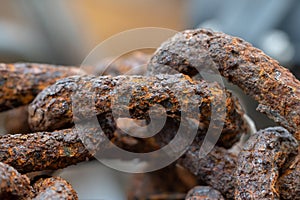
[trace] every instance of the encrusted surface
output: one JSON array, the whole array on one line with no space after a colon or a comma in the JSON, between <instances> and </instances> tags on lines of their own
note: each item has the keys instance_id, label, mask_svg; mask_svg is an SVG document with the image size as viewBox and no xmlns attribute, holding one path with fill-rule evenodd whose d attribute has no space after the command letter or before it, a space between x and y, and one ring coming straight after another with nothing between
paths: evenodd
<instances>
[{"instance_id":1,"label":"encrusted surface","mask_svg":"<svg viewBox=\"0 0 300 200\"><path fill-rule=\"evenodd\" d=\"M30 185L30 181L28 177L24 175L22 175L16 170L12 167L8 165L1 162L0 163L0 199L7 200L11 200L20 199L25 200L29 199L34 196L33 195L33 190L31 186Z\"/></svg>"},{"instance_id":2,"label":"encrusted surface","mask_svg":"<svg viewBox=\"0 0 300 200\"><path fill-rule=\"evenodd\" d=\"M233 199L234 195L235 185L235 178L234 174L236 167L237 157L229 152L225 149L220 147L216 147L207 155L203 158L199 159L200 148L198 144L193 143L183 157L179 159L179 163L184 167L197 176L198 180L212 187L221 192L223 196L227 199Z\"/></svg>"},{"instance_id":3,"label":"encrusted surface","mask_svg":"<svg viewBox=\"0 0 300 200\"><path fill-rule=\"evenodd\" d=\"M238 199L280 199L280 191L276 191L276 185L281 169L289 157L297 150L298 144L296 139L286 130L280 127L276 127L272 128L269 128L262 130L251 136L242 150L239 155L236 174L237 180L236 185L235 198ZM297 191L290 191L293 193Z\"/></svg>"},{"instance_id":4,"label":"encrusted surface","mask_svg":"<svg viewBox=\"0 0 300 200\"><path fill-rule=\"evenodd\" d=\"M51 132L40 132L29 134L25 134L5 135L0 137L0 161L10 165L22 173L51 169L58 169L87 160L93 156L85 149L75 128ZM90 134L96 130L91 129L86 131Z\"/></svg>"},{"instance_id":5,"label":"encrusted surface","mask_svg":"<svg viewBox=\"0 0 300 200\"><path fill-rule=\"evenodd\" d=\"M54 83L59 79L67 77L73 75L80 74L83 72L78 68L74 67L70 67L58 66L42 64L26 63L6 64L0 63L0 112L28 104L35 98L38 93L48 86Z\"/></svg>"},{"instance_id":6,"label":"encrusted surface","mask_svg":"<svg viewBox=\"0 0 300 200\"><path fill-rule=\"evenodd\" d=\"M197 68L211 65L216 67L225 78L238 86L259 102L258 110L266 114L272 119L296 135L296 139L300 140L300 81L295 78L288 70L278 64L278 62L243 40L220 32L215 32L203 29L198 29L194 30L187 30L177 34L173 37L162 44L150 61L148 67L151 74L166 73L170 73L170 68L179 72L192 76L198 75Z\"/></svg>"},{"instance_id":7,"label":"encrusted surface","mask_svg":"<svg viewBox=\"0 0 300 200\"><path fill-rule=\"evenodd\" d=\"M199 127L202 131L208 128L210 123L211 107L216 110L216 114L224 123L224 128L219 142L225 147L229 147L238 140L241 134L246 131L245 123L242 117L243 113L237 100L231 96L229 92L222 89L215 83L207 83L203 81L195 82L185 76L179 74L177 75L158 75L153 77L133 76L104 77L84 76L75 76L64 79L57 82L40 93L36 99L29 105L29 122L32 130L38 131L58 129L63 127L72 126L73 120L73 116L77 121L94 117L95 113L98 115L114 112L114 116L121 117L128 116L128 112L131 118L149 120L149 109L154 105L158 104L164 107L167 117L173 119L180 120L180 113L185 112L187 117L193 118L201 123ZM154 109L154 115L160 116L165 112L160 109ZM74 117L72 109L75 107L76 111L76 115ZM222 116L222 109L226 112L224 117ZM188 116L198 111L198 115ZM196 106L189 106L193 104Z\"/></svg>"},{"instance_id":8,"label":"encrusted surface","mask_svg":"<svg viewBox=\"0 0 300 200\"><path fill-rule=\"evenodd\" d=\"M281 171L283 171L277 182L277 190L279 190L281 199L285 199L298 200L300 199L300 161L299 146L298 150L298 154L293 160L292 158L290 162L288 162L287 169L283 170Z\"/></svg>"},{"instance_id":9,"label":"encrusted surface","mask_svg":"<svg viewBox=\"0 0 300 200\"><path fill-rule=\"evenodd\" d=\"M36 196L35 196L34 200L50 200L54 199L65 200L78 200L77 194L70 184L65 180L59 177L53 177L45 179L41 179L34 184L34 188L36 192Z\"/></svg>"}]
</instances>

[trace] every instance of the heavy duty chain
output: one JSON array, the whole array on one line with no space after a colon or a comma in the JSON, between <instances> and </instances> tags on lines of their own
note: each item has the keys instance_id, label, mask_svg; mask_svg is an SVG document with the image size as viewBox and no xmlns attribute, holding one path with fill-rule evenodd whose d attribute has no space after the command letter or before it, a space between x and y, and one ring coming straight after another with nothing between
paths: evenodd
<instances>
[{"instance_id":1,"label":"heavy duty chain","mask_svg":"<svg viewBox=\"0 0 300 200\"><path fill-rule=\"evenodd\" d=\"M96 128L87 128L79 133L74 125L76 121L88 120L92 117L90 112L83 112L74 118L71 95L80 88L80 94L84 99L87 91L94 93L93 105L104 137L109 138L114 144L131 151L146 152L164 147L176 133L180 123L186 123L181 120L182 107L175 94L180 92L185 94L185 98L195 102L199 111L198 116L190 116L198 128L196 137L180 159L166 170L172 178L168 178L162 181L162 171L149 175L150 179L166 186L158 187L155 182L146 189L139 178L135 190L130 192L130 198L145 198L162 199L173 198L168 193L177 192L186 192L194 185L201 184L188 192L185 199L296 199L300 197L300 160L299 156L300 124L300 82L287 70L282 67L274 60L241 39L221 33L200 29L181 32L161 45L147 64L151 76L134 75L118 76L98 76L84 75L80 68L32 64L0 64L0 112L29 104L28 111L29 125L33 133L25 134L11 134L0 136L0 199L43 199L51 196L63 199L77 199L76 193L66 181L60 178L44 178L34 183L25 175L29 172L60 169L81 162L93 159L96 152L102 150L102 143L98 143L95 152L88 151L82 141L81 134L94 135L100 130ZM242 135L247 133L249 128L244 118L244 113L237 99L228 91L223 89L216 83L210 83L193 79L197 72L197 63L204 63L210 58L225 78L238 86L259 102L258 110L262 112L285 128L280 127L268 128L251 135L242 148L239 154L232 153L229 149L237 145ZM149 122L149 109L156 104L163 105L167 117L165 126L158 134L151 138L137 138L129 136L116 126L115 117L122 117L128 111L134 120L142 119ZM226 116L224 120L224 127L215 147L203 158L198 155L211 119L211 105L213 101L218 106L226 106ZM126 106L117 104L117 111L112 115L111 105L118 95L115 91L130 91L128 94L124 93L124 98L131 99ZM190 172L192 184L176 171L178 165ZM226 95L225 105L218 105L220 95ZM168 75L170 68L184 74ZM207 55L199 56L199 49L204 49ZM196 94L197 99L191 99L191 93ZM143 196L143 190L149 196ZM191 124L184 124L187 129ZM182 181L181 186L176 181ZM155 115L162 115L158 111Z\"/></svg>"}]
</instances>

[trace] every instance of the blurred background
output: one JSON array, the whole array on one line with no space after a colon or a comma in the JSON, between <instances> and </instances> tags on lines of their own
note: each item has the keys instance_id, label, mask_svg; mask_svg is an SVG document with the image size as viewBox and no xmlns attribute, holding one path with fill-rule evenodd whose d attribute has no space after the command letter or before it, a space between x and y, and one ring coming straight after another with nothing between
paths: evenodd
<instances>
[{"instance_id":1,"label":"blurred background","mask_svg":"<svg viewBox=\"0 0 300 200\"><path fill-rule=\"evenodd\" d=\"M1 4L0 11L0 62L40 62L53 64L74 65L79 65L91 50L102 41L115 34L125 30L142 27L163 27L179 31L199 27L204 27L241 37L261 49L274 58L300 78L300 1L294 0L270 0L266 1L256 0L228 0L224 1L218 0L124 0L87 0L83 1L75 0L30 0L24 1L0 0ZM243 94L236 88L230 86L241 98L248 114L254 119L257 127L262 128L273 124L266 117L255 111L256 103ZM87 194L82 194L81 199L85 199ZM114 199L122 199L121 195ZM105 171L105 173L114 173ZM117 185L121 183L116 181Z\"/></svg>"}]
</instances>

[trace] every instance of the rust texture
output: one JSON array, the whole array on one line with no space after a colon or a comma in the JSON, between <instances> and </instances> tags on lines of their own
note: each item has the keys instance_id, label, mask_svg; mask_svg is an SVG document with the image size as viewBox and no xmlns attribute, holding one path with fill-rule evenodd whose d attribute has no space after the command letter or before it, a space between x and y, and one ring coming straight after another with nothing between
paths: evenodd
<instances>
[{"instance_id":1,"label":"rust texture","mask_svg":"<svg viewBox=\"0 0 300 200\"><path fill-rule=\"evenodd\" d=\"M29 199L34 196L33 190L31 186L30 185L30 181L28 177L24 175L22 175L16 170L12 167L8 165L1 162L0 163L0 199L7 200L23 199L21 200Z\"/></svg>"},{"instance_id":2,"label":"rust texture","mask_svg":"<svg viewBox=\"0 0 300 200\"><path fill-rule=\"evenodd\" d=\"M73 67L56 66L52 65L40 64L26 63L6 64L0 63L0 112L4 111L24 105L29 104L36 96L36 95L46 87L54 83L59 79L67 77L72 75L81 74L82 72L79 68Z\"/></svg>"},{"instance_id":3,"label":"rust texture","mask_svg":"<svg viewBox=\"0 0 300 200\"><path fill-rule=\"evenodd\" d=\"M0 161L8 164L12 166L22 173L25 173L44 170L54 170L64 168L68 166L92 159L94 154L111 147L107 143L107 139L111 140L114 144L126 150L134 152L150 152L159 148L157 141L153 138L145 139L136 138L128 136L119 129L114 129L112 124L104 124L108 121L112 121L111 115L105 115L99 122L105 132L111 131L106 136L106 141L104 138L103 132L98 128L73 128L49 132L39 132L27 134L22 134L6 135L0 136L0 143L4 145L0 145ZM84 140L84 144L81 142Z\"/></svg>"},{"instance_id":4,"label":"rust texture","mask_svg":"<svg viewBox=\"0 0 300 200\"><path fill-rule=\"evenodd\" d=\"M29 134L25 134L5 135L0 137L0 161L10 165L22 173L51 169L58 169L87 160L93 156L86 150L79 137L75 129L67 129L51 132L41 132ZM85 130L90 134L96 130Z\"/></svg>"},{"instance_id":5,"label":"rust texture","mask_svg":"<svg viewBox=\"0 0 300 200\"><path fill-rule=\"evenodd\" d=\"M241 134L246 131L246 126L242 117L243 112L237 100L231 96L229 92L222 89L215 83L207 83L203 81L195 82L186 76L178 74L176 75L158 75L153 77L133 76L104 77L84 76L75 76L60 80L40 93L34 101L30 105L28 110L29 114L29 123L32 130L39 131L59 129L65 127L72 126L73 122L73 117L71 95L76 91L76 107L82 108L80 113L75 115L77 120L92 118L90 110L84 107L91 108L91 99L95 99L94 104L98 115L112 112L112 101L118 103L114 103L113 108L120 118L129 111L131 118L148 120L149 116L149 108L157 104L162 105L166 111L167 117L173 119L180 120L180 113L183 109L180 106L178 98L182 98L184 102L197 104L195 108L199 108L199 112L198 116L188 116L200 122L199 129L206 130L210 122L210 110L212 99L216 110L223 109L225 103L226 109L226 117L222 134L219 141L226 147L230 147L235 142L239 139ZM191 107L187 106L184 108L185 113L190 113ZM159 116L163 113L158 109L156 115ZM96 95L94 96L89 96L86 90ZM224 97L226 101L223 105L220 99Z\"/></svg>"},{"instance_id":6,"label":"rust texture","mask_svg":"<svg viewBox=\"0 0 300 200\"><path fill-rule=\"evenodd\" d=\"M34 188L36 192L36 196L35 196L34 200L50 200L54 199L69 200L78 200L77 194L70 184L65 180L59 177L53 177L45 179L41 179L34 184Z\"/></svg>"},{"instance_id":7,"label":"rust texture","mask_svg":"<svg viewBox=\"0 0 300 200\"><path fill-rule=\"evenodd\" d=\"M226 149L217 146L205 157L199 160L199 144L193 143L183 157L178 160L179 164L180 164L194 174L195 174L199 181L208 185L212 187L221 192L223 196L227 199L234 199L235 182L235 178L234 174L236 167L237 161L237 157L233 154L229 153Z\"/></svg>"},{"instance_id":8,"label":"rust texture","mask_svg":"<svg viewBox=\"0 0 300 200\"><path fill-rule=\"evenodd\" d=\"M277 188L280 192L280 198L283 199L299 200L300 198L300 161L299 146L298 150L298 154L296 158L290 162L289 161L287 169L283 171L283 172L279 178L277 184Z\"/></svg>"},{"instance_id":9,"label":"rust texture","mask_svg":"<svg viewBox=\"0 0 300 200\"><path fill-rule=\"evenodd\" d=\"M297 151L298 145L297 141L288 131L281 127L276 127L272 128L268 128L260 131L250 137L240 154L238 159L236 175L237 178L235 194L235 199L280 199L280 191L276 191L276 184L280 174L280 170L291 156ZM296 191L291 191L294 195Z\"/></svg>"},{"instance_id":10,"label":"rust texture","mask_svg":"<svg viewBox=\"0 0 300 200\"><path fill-rule=\"evenodd\" d=\"M240 87L246 93L255 98L259 103L258 110L267 114L267 116L284 127L294 134L299 141L300 139L300 81L295 78L288 70L278 64L278 62L243 40L220 32L215 32L203 29L198 29L194 30L188 30L177 34L162 44L151 59L148 66L150 74L165 73L169 73L170 67L174 70L192 76L198 75L197 67L201 67L209 65L215 65L221 74L229 81Z\"/></svg>"},{"instance_id":11,"label":"rust texture","mask_svg":"<svg viewBox=\"0 0 300 200\"><path fill-rule=\"evenodd\" d=\"M129 75L113 77L109 76L68 76L83 73L80 68L34 64L0 64L0 112L28 104L35 99L28 107L28 123L20 120L21 129L29 125L31 130L40 132L0 136L0 199L78 199L77 195L70 184L61 178L53 178L41 179L32 186L27 176L20 173L59 169L94 158L94 154L108 147L103 133L117 146L132 152L144 153L159 149L168 144L177 133L179 126L183 125L185 132L184 137L189 137L189 129L197 128L197 135L182 157L175 163L161 170L146 174L139 174L134 177L128 196L129 199L272 199L300 199L300 148L298 142L300 138L300 82L286 69L280 66L279 63L241 39L224 34L203 29L183 31L164 43L156 52L148 64L151 76ZM232 147L248 129L243 117L244 113L237 99L228 91L223 89L217 84L195 79L199 75L196 68L206 69L209 65L215 65L221 74L231 82L237 85L259 102L258 110L266 114L288 130L281 127L267 128L252 135L243 147L238 156L227 149ZM226 115L222 132L217 144L207 156L199 158L200 149L211 121L212 108L216 109L219 117L222 109L226 107ZM123 123L123 127L135 134L135 126L130 127L129 118L139 125L145 126L151 122L153 116L159 117L165 114L167 118L162 129L154 137L148 138L133 137L120 129L118 119L127 118ZM101 74L119 75L124 73L145 75L144 68L134 68L149 59L146 55L138 54L132 60L120 59L115 62L106 70L100 69ZM97 129L86 126L76 129L77 124L88 125L96 115L100 125ZM16 114L24 120L27 110L20 107L21 112ZM171 73L170 68L184 74L167 75L163 73ZM194 114L191 104L195 104L198 114ZM11 129L10 133L20 132L10 125ZM164 108L150 110L158 104ZM137 134L148 134L150 128L141 132ZM181 119L183 112L187 114L186 118ZM186 192L197 184L206 186L198 186ZM100 74L97 68L93 73Z\"/></svg>"},{"instance_id":12,"label":"rust texture","mask_svg":"<svg viewBox=\"0 0 300 200\"><path fill-rule=\"evenodd\" d=\"M220 192L216 190L211 187L207 186L197 186L193 188L192 188L188 193L185 199L188 200L224 200L224 199Z\"/></svg>"},{"instance_id":13,"label":"rust texture","mask_svg":"<svg viewBox=\"0 0 300 200\"><path fill-rule=\"evenodd\" d=\"M200 182L208 185L216 189L227 199L237 199L251 187L256 191L258 195L275 194L274 191L281 195L287 195L287 190L290 192L289 197L294 197L298 191L298 186L299 168L297 168L297 159L293 159L297 153L294 149L297 149L297 140L283 128L275 127L262 130L253 135L244 148L243 152L238 157L222 147L215 147L206 157L199 159L199 153L201 141L194 141L185 154L177 162L194 174ZM284 168L283 164L288 157L292 157L291 164L286 163L288 169L285 174L280 178L278 184L277 181L280 171ZM246 151L245 149L249 148L254 145L257 149L253 149ZM287 178L294 175L292 180ZM248 199L242 195L241 199ZM257 164L251 168L252 163ZM274 177L269 177L272 172ZM253 199L259 199L259 196L257 196ZM276 187L281 189L276 191ZM248 174L244 171L249 170ZM237 193L235 198L235 192Z\"/></svg>"}]
</instances>

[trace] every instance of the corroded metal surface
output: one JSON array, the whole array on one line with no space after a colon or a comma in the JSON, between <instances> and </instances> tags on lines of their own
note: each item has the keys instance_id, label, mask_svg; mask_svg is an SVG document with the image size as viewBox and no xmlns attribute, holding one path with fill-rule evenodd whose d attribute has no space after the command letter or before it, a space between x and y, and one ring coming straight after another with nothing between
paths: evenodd
<instances>
[{"instance_id":1,"label":"corroded metal surface","mask_svg":"<svg viewBox=\"0 0 300 200\"><path fill-rule=\"evenodd\" d=\"M38 131L59 129L73 124L73 117L71 96L76 90L77 102L77 107L81 112L75 116L75 119L86 119L93 117L89 109L94 103L97 114L102 114L111 113L113 108L118 116L122 116L129 112L132 119L142 119L149 120L149 109L156 104L162 105L166 111L166 117L180 121L180 112L186 112L187 116L192 118L200 122L199 129L206 130L210 122L212 102L215 110L226 108L226 114L223 131L221 136L220 141L225 147L229 147L238 140L241 134L246 131L246 126L242 117L243 112L237 100L231 96L229 92L222 89L215 83L207 83L203 81L195 82L185 76L179 74L177 75L160 75L152 77L134 76L103 77L85 76L75 76L64 79L57 82L40 93L36 99L29 105L29 122L32 130ZM196 104L195 109L199 109L199 116L188 116L188 113L194 113L193 108L188 106L181 108L179 97L187 106L190 103ZM162 114L162 110L157 110L157 117ZM86 91L93 92L94 96L88 94ZM90 99L95 100L91 104ZM217 115L223 115L220 111ZM116 102L112 107L112 102Z\"/></svg>"},{"instance_id":2,"label":"corroded metal surface","mask_svg":"<svg viewBox=\"0 0 300 200\"><path fill-rule=\"evenodd\" d=\"M99 120L102 129L98 128L82 128L78 129L74 127L69 129L59 130L51 132L39 132L27 134L22 134L6 135L0 136L0 161L8 164L14 167L19 171L23 173L45 170L54 170L62 168L92 159L94 154L105 150L111 147L108 141L111 140L113 144L128 151L139 152L150 152L159 148L159 145L155 138L142 139L131 137L127 135L119 129L116 129L109 124L104 124L107 120L112 122L111 115L104 115L103 120ZM102 130L105 130L107 136L104 136Z\"/></svg>"},{"instance_id":3,"label":"corroded metal surface","mask_svg":"<svg viewBox=\"0 0 300 200\"><path fill-rule=\"evenodd\" d=\"M33 187L35 190L36 194L35 198L32 199L36 200L50 200L54 199L67 200L78 200L77 194L70 184L65 180L59 177L52 177L45 179L41 179L35 183Z\"/></svg>"},{"instance_id":4,"label":"corroded metal surface","mask_svg":"<svg viewBox=\"0 0 300 200\"><path fill-rule=\"evenodd\" d=\"M196 187L189 192L186 199L282 199L300 199L300 162L298 141L300 137L300 82L287 70L280 66L277 62L243 40L221 33L199 29L179 33L162 45L152 58L148 66L152 76L119 76L115 77L75 76L56 81L58 79L75 74L81 73L81 69L32 64L0 64L0 111L6 110L27 104L42 90L29 107L29 125L32 130L43 132L0 136L0 199L27 199L35 197L37 199L78 199L76 193L65 180L58 178L51 178L38 181L32 188L27 177L18 173L24 173L43 170L54 170L91 159L96 152L106 148L107 144L103 134L116 145L126 150L141 153L151 152L167 145L177 133L179 125L183 125L185 132L194 127L198 129L198 134L183 156L176 162L193 174L199 183L206 186ZM238 102L229 92L224 90L217 84L190 79L198 74L196 68L214 63L223 76L240 87L260 103L258 110L267 114L270 118L279 123L295 135L296 139L285 128L278 127L262 130L251 136L238 157L225 148L231 148L248 129L243 119L243 112ZM160 199L184 198L189 182L179 175L172 165L160 171L137 176L129 197ZM151 122L153 116L160 116L165 113L167 117L164 126L153 138L137 138L127 134L117 126L115 120L123 117L130 118L144 126ZM200 157L200 150L212 116L211 110L213 106L220 114L221 108L226 108L225 124L221 136L212 151L205 157ZM126 61L121 60L105 72L115 75L122 74L140 61L130 61L128 67ZM91 123L90 119L96 115L101 127L77 129L72 125L82 122L85 126ZM181 102L195 104L198 115L192 115L191 107L182 106ZM173 75L154 75L158 73L169 73L170 67L190 77L181 74ZM157 109L151 114L149 110L157 104L161 105L165 110ZM136 126L130 127L128 121L123 121L131 133L135 131ZM187 120L181 118L182 112L187 112ZM133 71L131 73L144 73L144 71ZM146 56L141 56L143 63ZM220 100L225 96L224 103ZM95 110L90 109L94 104ZM49 84L54 84L45 89Z\"/></svg>"},{"instance_id":5,"label":"corroded metal surface","mask_svg":"<svg viewBox=\"0 0 300 200\"><path fill-rule=\"evenodd\" d=\"M82 73L81 69L74 67L70 67L58 66L43 64L26 63L6 64L0 63L0 112L28 104L36 97L36 95L46 87L54 83L59 79L78 74Z\"/></svg>"},{"instance_id":6,"label":"corroded metal surface","mask_svg":"<svg viewBox=\"0 0 300 200\"><path fill-rule=\"evenodd\" d=\"M16 170L12 167L8 165L1 162L0 163L0 199L9 200L19 199L26 200L31 198L34 196L32 187L30 185L30 181L28 177L24 175L22 175Z\"/></svg>"},{"instance_id":7,"label":"corroded metal surface","mask_svg":"<svg viewBox=\"0 0 300 200\"><path fill-rule=\"evenodd\" d=\"M297 151L298 145L297 141L286 129L279 127L275 127L259 131L250 138L239 155L236 174L237 180L236 184L235 197L237 199L280 199L280 191L276 191L276 185L280 172L280 170L284 165L290 156ZM290 191L293 193L297 191Z\"/></svg>"},{"instance_id":8,"label":"corroded metal surface","mask_svg":"<svg viewBox=\"0 0 300 200\"><path fill-rule=\"evenodd\" d=\"M219 192L211 187L207 186L197 186L193 188L188 192L188 193L185 199L188 200L224 200L224 199L220 192Z\"/></svg>"},{"instance_id":9,"label":"corroded metal surface","mask_svg":"<svg viewBox=\"0 0 300 200\"><path fill-rule=\"evenodd\" d=\"M51 169L58 169L87 160L93 156L84 147L76 130L72 129L67 129L51 132L41 132L29 134L25 134L5 135L0 137L0 161L10 165L22 173ZM89 132L93 132L95 130L86 130Z\"/></svg>"},{"instance_id":10,"label":"corroded metal surface","mask_svg":"<svg viewBox=\"0 0 300 200\"><path fill-rule=\"evenodd\" d=\"M300 199L300 161L299 146L298 151L298 155L288 163L287 168L282 173L278 180L276 190L280 191L280 195L281 199L285 199L298 200Z\"/></svg>"},{"instance_id":11,"label":"corroded metal surface","mask_svg":"<svg viewBox=\"0 0 300 200\"><path fill-rule=\"evenodd\" d=\"M276 191L276 184L278 179L279 173L289 156L294 155L297 148L297 140L283 128L276 127L259 131L250 138L240 155L238 160L237 156L231 153L226 149L216 146L206 157L199 159L200 142L193 143L185 154L178 162L184 167L197 176L198 180L212 187L221 192L226 199L255 199L272 198L277 199L276 195L286 195L286 189ZM296 190L291 189L299 186L297 176L299 171L294 164L291 171L286 171L295 175L295 178L290 180L283 176L282 181L277 184L277 188L290 188L291 196L295 196Z\"/></svg>"},{"instance_id":12,"label":"corroded metal surface","mask_svg":"<svg viewBox=\"0 0 300 200\"><path fill-rule=\"evenodd\" d=\"M219 147L215 147L208 155L203 158L199 159L199 144L193 143L183 157L178 160L179 164L186 168L191 172L196 175L199 181L208 185L212 187L221 192L223 196L227 199L234 199L235 182L235 178L234 174L236 167L237 161L237 157L233 154L229 153L226 149Z\"/></svg>"},{"instance_id":13,"label":"corroded metal surface","mask_svg":"<svg viewBox=\"0 0 300 200\"><path fill-rule=\"evenodd\" d=\"M279 63L265 54L260 50L254 47L250 44L239 38L230 36L220 32L215 32L203 29L198 29L194 30L188 30L177 34L172 38L163 43L153 56L149 63L148 68L152 74L165 73L169 73L170 67L174 70L194 77L198 72L196 69L198 64L202 66L212 64L216 66L221 74L229 81L235 84L259 102L258 110L267 114L267 116L286 128L291 132L295 134L296 138L300 141L300 81L295 78L288 70L279 65Z\"/></svg>"}]
</instances>

